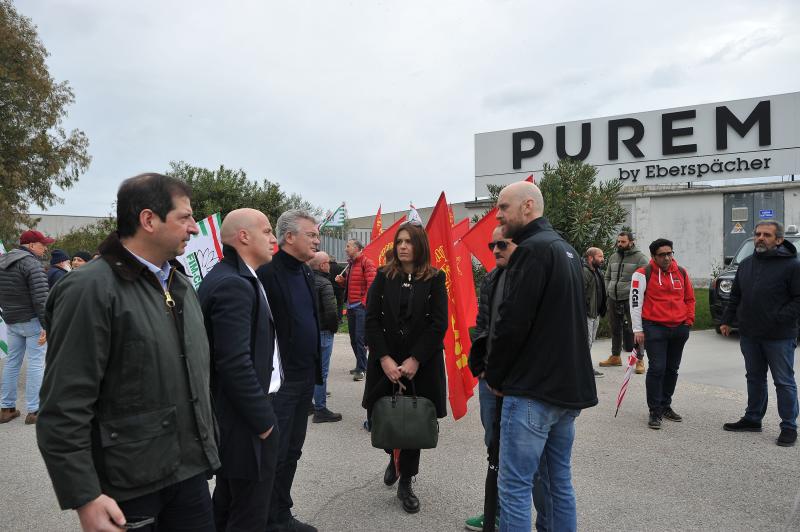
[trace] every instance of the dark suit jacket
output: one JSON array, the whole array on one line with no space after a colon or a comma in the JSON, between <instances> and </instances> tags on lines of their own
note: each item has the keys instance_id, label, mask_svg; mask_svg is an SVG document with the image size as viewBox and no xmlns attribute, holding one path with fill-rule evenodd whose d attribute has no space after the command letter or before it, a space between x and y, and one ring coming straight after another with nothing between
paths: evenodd
<instances>
[{"instance_id":1,"label":"dark suit jacket","mask_svg":"<svg viewBox=\"0 0 800 532\"><path fill-rule=\"evenodd\" d=\"M273 318L254 276L232 247L224 246L224 259L216 265L204 279L198 291L210 346L212 367L211 388L215 411L220 427L220 455L222 466L218 474L227 478L260 480L269 468L263 455L268 444L257 436L274 427L273 432L267 439L277 438L277 420L268 394L273 368L275 333Z\"/></svg>"},{"instance_id":2,"label":"dark suit jacket","mask_svg":"<svg viewBox=\"0 0 800 532\"><path fill-rule=\"evenodd\" d=\"M436 407L438 417L446 417L446 384L443 351L443 340L447 329L448 303L444 272L440 271L432 278L424 281L414 280L413 287L411 319L406 324L406 332L401 334L399 321L400 305L401 277L387 278L383 270L379 270L370 288L367 300L366 327L366 338L369 349L365 390L362 406L370 411L373 404L381 397L392 394L392 384L385 376L380 363L381 356L390 355L399 365L411 355L419 361L419 370L413 380L417 395L430 399Z\"/></svg>"},{"instance_id":3,"label":"dark suit jacket","mask_svg":"<svg viewBox=\"0 0 800 532\"><path fill-rule=\"evenodd\" d=\"M284 261L291 259L283 250L279 250L271 262L262 266L257 270L257 274L267 292L275 321L280 353L283 361L295 355L294 343L296 338L300 335L308 334L308 331L293 330L291 312L296 311L292 296L287 279L289 275ZM315 321L319 324L315 283L312 270L305 264L301 264L302 270L314 304L312 309ZM322 385L321 354L319 335L315 332L316 338L315 367L315 378L316 384Z\"/></svg>"}]
</instances>

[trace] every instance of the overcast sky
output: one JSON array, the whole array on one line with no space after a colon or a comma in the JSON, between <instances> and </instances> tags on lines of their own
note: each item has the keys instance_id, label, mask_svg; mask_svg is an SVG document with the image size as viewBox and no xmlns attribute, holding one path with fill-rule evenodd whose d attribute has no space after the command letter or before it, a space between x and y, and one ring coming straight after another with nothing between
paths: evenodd
<instances>
[{"instance_id":1,"label":"overcast sky","mask_svg":"<svg viewBox=\"0 0 800 532\"><path fill-rule=\"evenodd\" d=\"M57 81L68 80L76 96L65 125L83 130L90 140L91 167L74 188L64 193L65 202L50 209L53 214L105 215L109 212L120 180L144 171L165 171L174 159L209 168L220 166L244 169L251 178L268 179L328 210L346 200L350 217L374 214L380 202L385 212L433 204L442 189L452 203L474 198L474 133L798 91L800 87L800 3L795 0L677 2L563 1L558 2L445 0L434 1L181 1L15 0L18 10L32 19L48 52L50 72Z\"/></svg>"}]
</instances>

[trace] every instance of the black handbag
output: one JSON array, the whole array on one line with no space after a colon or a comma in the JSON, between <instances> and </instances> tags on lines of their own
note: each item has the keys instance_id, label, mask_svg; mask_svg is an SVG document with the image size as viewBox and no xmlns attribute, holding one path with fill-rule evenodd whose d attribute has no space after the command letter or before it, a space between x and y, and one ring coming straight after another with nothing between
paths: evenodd
<instances>
[{"instance_id":1,"label":"black handbag","mask_svg":"<svg viewBox=\"0 0 800 532\"><path fill-rule=\"evenodd\" d=\"M398 388L393 387L393 395L382 397L375 402L372 408L371 423L371 442L373 447L384 449L428 449L437 447L439 427L435 406L431 400L416 395L414 384L412 379L411 384L412 395L401 395Z\"/></svg>"}]
</instances>

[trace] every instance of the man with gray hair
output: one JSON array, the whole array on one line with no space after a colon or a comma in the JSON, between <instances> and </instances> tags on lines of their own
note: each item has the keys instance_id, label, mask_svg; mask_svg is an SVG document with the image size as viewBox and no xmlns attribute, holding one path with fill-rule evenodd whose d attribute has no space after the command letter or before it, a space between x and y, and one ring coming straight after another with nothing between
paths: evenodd
<instances>
[{"instance_id":1,"label":"man with gray hair","mask_svg":"<svg viewBox=\"0 0 800 532\"><path fill-rule=\"evenodd\" d=\"M327 380L334 339L334 335L338 329L338 323L335 297L332 284L328 276L330 269L330 259L326 252L318 251L308 263L309 267L314 271L314 279L316 291L320 331L321 358L322 376L323 384L315 386L314 393L314 410L312 423L337 422L342 420L342 414L330 411L327 407Z\"/></svg>"},{"instance_id":2,"label":"man with gray hair","mask_svg":"<svg viewBox=\"0 0 800 532\"><path fill-rule=\"evenodd\" d=\"M335 281L340 285L345 287L345 298L351 344L356 360L356 366L351 372L355 381L362 381L366 375L367 353L365 338L366 299L369 288L374 280L377 272L376 266L372 260L362 254L364 246L359 240L349 239L344 250L348 256L348 266L345 272L336 277Z\"/></svg>"},{"instance_id":3,"label":"man with gray hair","mask_svg":"<svg viewBox=\"0 0 800 532\"><path fill-rule=\"evenodd\" d=\"M308 410L311 403L315 384L322 384L320 340L314 276L306 262L313 258L321 241L316 220L309 212L301 210L288 210L278 218L276 225L279 248L272 261L256 269L257 276L266 290L274 319L284 377L283 383L272 401L278 424L279 445L278 461L270 505L268 531L286 531L315 532L315 528L296 519L291 512L292 507L291 488L306 435L308 420Z\"/></svg>"},{"instance_id":4,"label":"man with gray hair","mask_svg":"<svg viewBox=\"0 0 800 532\"><path fill-rule=\"evenodd\" d=\"M783 226L776 220L759 221L754 230L755 253L741 262L736 273L731 291L729 304L721 320L720 331L728 337L734 317L738 318L741 349L745 362L748 398L745 414L738 422L724 423L723 430L738 432L762 432L761 422L766 412L768 399L767 382L767 368L772 375L776 390L781 432L776 442L780 446L794 446L797 437L798 397L793 367L800 312L800 263L795 246L784 238Z\"/></svg>"}]
</instances>

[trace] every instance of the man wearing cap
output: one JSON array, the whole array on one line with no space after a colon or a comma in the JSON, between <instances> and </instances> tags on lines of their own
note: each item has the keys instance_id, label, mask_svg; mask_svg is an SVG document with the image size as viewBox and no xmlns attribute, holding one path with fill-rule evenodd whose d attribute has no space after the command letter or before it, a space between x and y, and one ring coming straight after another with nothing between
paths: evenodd
<instances>
[{"instance_id":1,"label":"man wearing cap","mask_svg":"<svg viewBox=\"0 0 800 532\"><path fill-rule=\"evenodd\" d=\"M77 251L73 256L71 262L71 268L76 269L84 265L92 260L92 256L89 252L85 251Z\"/></svg>"},{"instance_id":2,"label":"man wearing cap","mask_svg":"<svg viewBox=\"0 0 800 532\"><path fill-rule=\"evenodd\" d=\"M50 268L47 273L47 277L49 288L51 288L65 275L71 270L71 259L63 250L56 249L51 252Z\"/></svg>"},{"instance_id":3,"label":"man wearing cap","mask_svg":"<svg viewBox=\"0 0 800 532\"><path fill-rule=\"evenodd\" d=\"M20 236L20 247L0 256L0 308L7 326L8 342L8 358L4 367L0 392L0 423L6 423L20 416L16 406L18 379L23 360L27 350L28 357L26 383L26 400L27 414L24 424L36 424L39 407L39 394L43 376L46 341L45 303L48 296L48 281L41 260L54 240L35 230L27 230Z\"/></svg>"}]
</instances>

